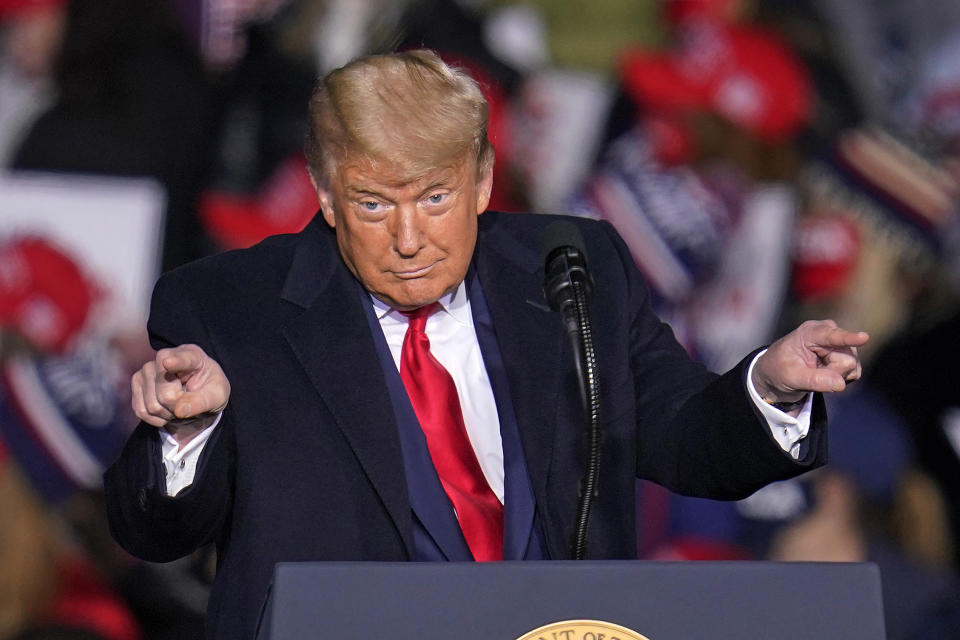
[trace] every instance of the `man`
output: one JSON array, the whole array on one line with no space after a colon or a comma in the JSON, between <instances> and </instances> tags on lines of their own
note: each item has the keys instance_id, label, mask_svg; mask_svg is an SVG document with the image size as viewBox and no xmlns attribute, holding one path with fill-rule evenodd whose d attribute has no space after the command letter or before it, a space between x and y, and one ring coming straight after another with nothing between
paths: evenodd
<instances>
[{"instance_id":1,"label":"man","mask_svg":"<svg viewBox=\"0 0 960 640\"><path fill-rule=\"evenodd\" d=\"M582 458L583 415L561 318L546 306L538 244L552 216L485 213L492 180L492 151L486 136L487 107L475 83L424 51L360 59L324 78L311 100L311 135L306 149L322 212L301 234L271 238L251 249L218 255L167 274L157 283L149 327L158 356L133 377L133 409L143 421L106 477L110 523L118 540L133 554L155 561L171 560L209 541L217 542L219 568L208 611L212 638L250 638L275 562L305 560L443 560L569 558ZM635 557L634 477L646 477L679 492L721 498L742 498L771 480L797 475L823 462L825 447L823 400L807 391L836 391L860 374L856 348L868 338L825 322L807 323L720 378L693 362L649 309L646 289L622 241L608 224L573 219L583 237L597 285L592 305L604 427L603 468L589 530L589 558ZM436 409L418 377L439 361L456 388L451 411ZM439 412L461 426L438 432L434 423ZM786 415L768 403L791 403ZM466 433L468 456L455 440Z\"/></svg>"}]
</instances>

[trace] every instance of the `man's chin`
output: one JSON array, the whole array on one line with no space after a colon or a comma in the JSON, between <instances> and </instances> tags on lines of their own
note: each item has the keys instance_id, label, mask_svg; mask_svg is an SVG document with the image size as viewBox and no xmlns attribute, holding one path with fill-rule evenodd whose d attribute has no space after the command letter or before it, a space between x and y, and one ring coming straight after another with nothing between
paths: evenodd
<instances>
[{"instance_id":1,"label":"man's chin","mask_svg":"<svg viewBox=\"0 0 960 640\"><path fill-rule=\"evenodd\" d=\"M395 294L375 292L371 291L371 295L390 307L400 311L410 311L432 303L439 299L442 295L433 296L424 294L424 295Z\"/></svg>"},{"instance_id":2,"label":"man's chin","mask_svg":"<svg viewBox=\"0 0 960 640\"><path fill-rule=\"evenodd\" d=\"M410 311L434 303L447 293L456 289L456 285L448 289L444 289L436 287L426 287L409 290L397 291L371 292L379 300L393 308L402 311Z\"/></svg>"}]
</instances>

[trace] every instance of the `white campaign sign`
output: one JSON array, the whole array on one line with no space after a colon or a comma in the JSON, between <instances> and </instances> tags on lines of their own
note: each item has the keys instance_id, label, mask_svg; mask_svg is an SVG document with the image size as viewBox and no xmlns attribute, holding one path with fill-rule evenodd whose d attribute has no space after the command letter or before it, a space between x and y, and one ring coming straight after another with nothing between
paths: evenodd
<instances>
[{"instance_id":1,"label":"white campaign sign","mask_svg":"<svg viewBox=\"0 0 960 640\"><path fill-rule=\"evenodd\" d=\"M109 177L54 173L0 173L0 243L20 235L39 235L64 250L114 298L112 308L123 316L122 321L140 323L145 319L154 282L159 274L165 201L165 193L160 184L150 179Z\"/></svg>"}]
</instances>

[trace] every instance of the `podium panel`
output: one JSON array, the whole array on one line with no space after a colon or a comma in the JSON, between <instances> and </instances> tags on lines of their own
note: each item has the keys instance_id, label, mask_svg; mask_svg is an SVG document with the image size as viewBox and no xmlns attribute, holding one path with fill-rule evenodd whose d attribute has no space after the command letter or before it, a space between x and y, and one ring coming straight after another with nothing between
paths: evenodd
<instances>
[{"instance_id":1,"label":"podium panel","mask_svg":"<svg viewBox=\"0 0 960 640\"><path fill-rule=\"evenodd\" d=\"M352 639L389 638L428 640L515 640L545 625L565 620L597 620L627 628L651 640L816 640L820 639L875 640L885 639L879 571L874 564L738 562L555 561L551 562L453 563L279 563L257 635L258 640ZM617 640L615 635L557 630L545 632L542 640Z\"/></svg>"}]
</instances>

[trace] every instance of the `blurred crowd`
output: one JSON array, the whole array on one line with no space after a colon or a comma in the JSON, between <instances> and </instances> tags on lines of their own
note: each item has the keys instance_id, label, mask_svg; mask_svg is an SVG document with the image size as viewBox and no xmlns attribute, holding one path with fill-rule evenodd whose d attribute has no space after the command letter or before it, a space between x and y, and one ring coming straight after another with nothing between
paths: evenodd
<instances>
[{"instance_id":1,"label":"blurred crowd","mask_svg":"<svg viewBox=\"0 0 960 640\"><path fill-rule=\"evenodd\" d=\"M478 79L491 106L490 134L497 153L492 209L573 214L610 220L623 236L650 284L655 306L692 355L718 371L802 319L831 317L847 328L870 331L863 380L830 401L830 461L826 468L733 503L689 499L642 482L637 508L640 556L649 559L737 559L876 562L880 566L890 640L960 639L960 386L953 372L960 361L960 3L945 0L0 0L0 175L150 179L162 186L164 215L156 273L210 253L251 245L268 234L298 231L317 211L302 157L307 101L316 77L362 53L428 46ZM150 353L142 323L123 322L109 281L54 238L8 231L0 208L0 640L149 640L202 638L202 613L216 558L209 549L167 566L140 562L125 554L109 539L100 502L100 475L135 425L127 404L127 377Z\"/></svg>"}]
</instances>

